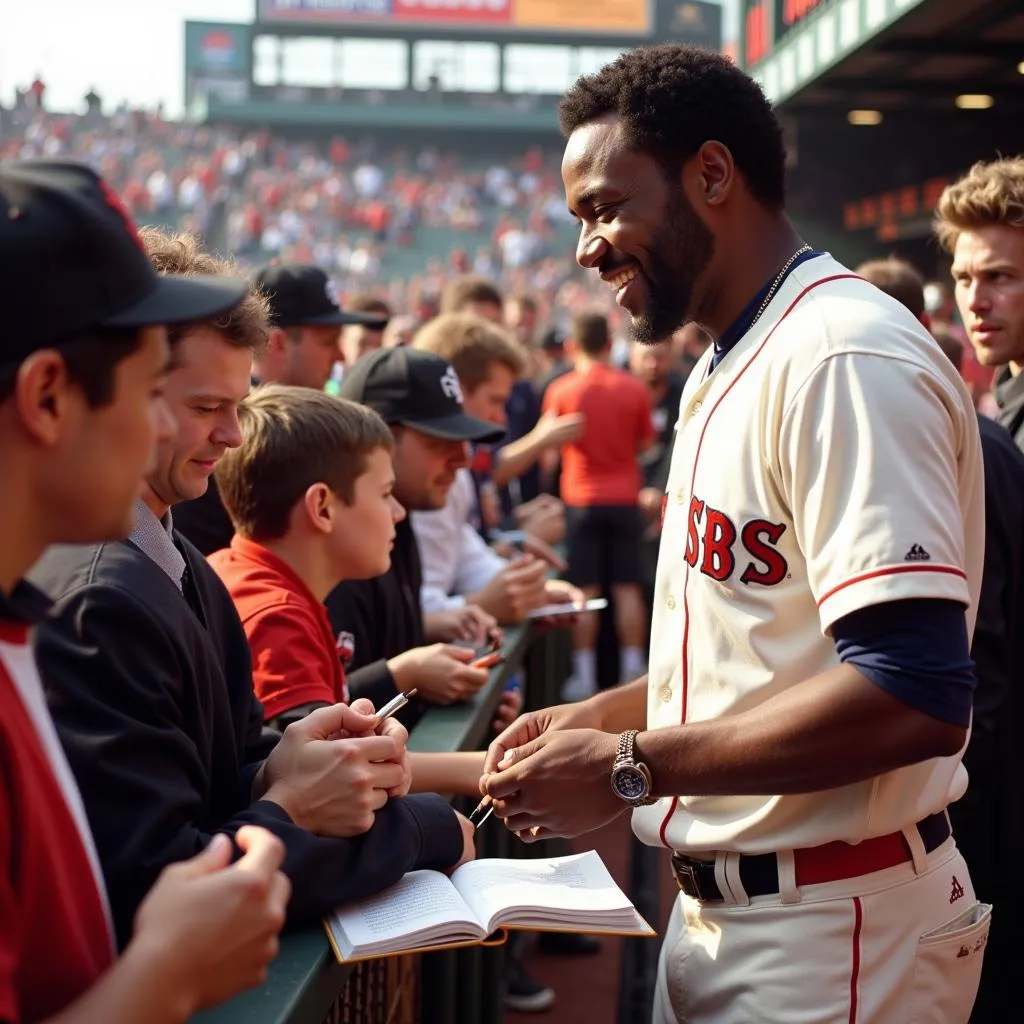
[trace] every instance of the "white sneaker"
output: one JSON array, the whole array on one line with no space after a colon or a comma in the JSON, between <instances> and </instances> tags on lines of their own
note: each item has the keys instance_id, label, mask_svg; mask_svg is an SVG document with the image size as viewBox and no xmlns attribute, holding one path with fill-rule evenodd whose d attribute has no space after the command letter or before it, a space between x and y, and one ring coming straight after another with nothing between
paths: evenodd
<instances>
[{"instance_id":1,"label":"white sneaker","mask_svg":"<svg viewBox=\"0 0 1024 1024\"><path fill-rule=\"evenodd\" d=\"M596 682L592 682L588 685L585 681L574 675L569 677L563 685L561 692L562 699L567 702L575 702L584 700L594 695L597 691Z\"/></svg>"}]
</instances>

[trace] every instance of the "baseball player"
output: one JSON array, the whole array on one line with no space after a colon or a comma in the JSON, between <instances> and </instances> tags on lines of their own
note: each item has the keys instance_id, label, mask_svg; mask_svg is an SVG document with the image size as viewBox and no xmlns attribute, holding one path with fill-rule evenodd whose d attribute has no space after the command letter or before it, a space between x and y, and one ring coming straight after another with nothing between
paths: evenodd
<instances>
[{"instance_id":1,"label":"baseball player","mask_svg":"<svg viewBox=\"0 0 1024 1024\"><path fill-rule=\"evenodd\" d=\"M800 239L783 211L784 152L779 125L758 87L724 57L669 44L633 51L573 87L560 108L567 143L562 169L569 207L581 222L577 260L609 281L641 344L665 338L684 321L697 320L716 340L690 375L683 395L664 509L648 676L584 702L525 715L492 745L481 785L508 826L525 839L585 833L633 807L633 828L645 842L669 850L680 893L663 943L654 1019L694 1024L966 1022L975 996L992 909L978 902L944 810L967 786L961 756L969 731L974 678L969 653L983 557L983 481L977 428L967 389L932 340L903 307Z\"/></svg>"}]
</instances>

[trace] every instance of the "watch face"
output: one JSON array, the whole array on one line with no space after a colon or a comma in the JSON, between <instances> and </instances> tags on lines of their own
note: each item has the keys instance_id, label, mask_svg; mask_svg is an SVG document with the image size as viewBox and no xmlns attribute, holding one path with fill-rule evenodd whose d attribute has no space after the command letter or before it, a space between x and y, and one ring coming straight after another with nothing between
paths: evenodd
<instances>
[{"instance_id":1,"label":"watch face","mask_svg":"<svg viewBox=\"0 0 1024 1024\"><path fill-rule=\"evenodd\" d=\"M638 769L628 766L617 769L614 773L612 779L612 786L617 795L625 801L635 801L646 797L649 790L649 785L646 778Z\"/></svg>"}]
</instances>

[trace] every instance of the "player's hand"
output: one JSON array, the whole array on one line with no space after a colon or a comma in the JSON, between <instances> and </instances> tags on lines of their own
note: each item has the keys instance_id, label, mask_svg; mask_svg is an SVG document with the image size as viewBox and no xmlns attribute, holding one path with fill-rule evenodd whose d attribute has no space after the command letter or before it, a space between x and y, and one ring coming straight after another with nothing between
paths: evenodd
<instances>
[{"instance_id":1,"label":"player's hand","mask_svg":"<svg viewBox=\"0 0 1024 1024\"><path fill-rule=\"evenodd\" d=\"M504 691L500 702L496 710L496 717L492 725L493 730L496 735L501 735L518 717L522 707L522 692L517 688Z\"/></svg>"},{"instance_id":2,"label":"player's hand","mask_svg":"<svg viewBox=\"0 0 1024 1024\"><path fill-rule=\"evenodd\" d=\"M553 837L572 838L601 827L626 811L629 807L613 793L609 783L610 772L617 753L617 736L594 729L551 730L519 746L507 749L494 771L481 780L481 789L492 798L495 815L504 819L506 826L526 842Z\"/></svg>"},{"instance_id":3,"label":"player's hand","mask_svg":"<svg viewBox=\"0 0 1024 1024\"><path fill-rule=\"evenodd\" d=\"M474 860L476 855L475 846L475 829L469 820L459 812L454 812L462 830L463 844L463 850L459 860L447 872L452 873L464 864Z\"/></svg>"},{"instance_id":4,"label":"player's hand","mask_svg":"<svg viewBox=\"0 0 1024 1024\"><path fill-rule=\"evenodd\" d=\"M553 732L580 729L600 729L602 725L600 715L590 700L554 706L520 715L490 744L484 762L484 777L481 781L481 794L485 792L483 782L487 775L498 770L498 766L509 750L521 747L544 735Z\"/></svg>"},{"instance_id":5,"label":"player's hand","mask_svg":"<svg viewBox=\"0 0 1024 1024\"><path fill-rule=\"evenodd\" d=\"M372 827L376 812L387 802L389 791L401 787L407 770L403 765L404 754L396 734L359 736L333 739L339 732L364 730L368 720L374 733L378 724L374 718L359 714L342 704L316 709L304 719L289 726L264 766L266 790L263 798L275 802L287 812L295 824L317 834L340 837L350 837L364 833Z\"/></svg>"},{"instance_id":6,"label":"player's hand","mask_svg":"<svg viewBox=\"0 0 1024 1024\"><path fill-rule=\"evenodd\" d=\"M530 555L526 555L508 565L495 575L485 587L474 595L474 601L502 624L513 624L523 621L529 611L545 603L545 583L548 567L545 562Z\"/></svg>"},{"instance_id":7,"label":"player's hand","mask_svg":"<svg viewBox=\"0 0 1024 1024\"><path fill-rule=\"evenodd\" d=\"M461 608L439 612L427 613L424 617L425 634L433 642L450 643L459 642L478 647L487 641L497 627L497 623L493 616L475 604L467 604Z\"/></svg>"},{"instance_id":8,"label":"player's hand","mask_svg":"<svg viewBox=\"0 0 1024 1024\"><path fill-rule=\"evenodd\" d=\"M284 845L272 834L257 826L244 826L234 837L244 856L231 865L232 847L227 835L216 835L206 849L189 860L166 867L136 913L133 939L124 956L149 965L147 969L168 980L167 991L181 999L185 1020L198 1010L220 1002L265 980L267 964L278 954L278 938L292 889L289 880L278 870L284 858Z\"/></svg>"},{"instance_id":9,"label":"player's hand","mask_svg":"<svg viewBox=\"0 0 1024 1024\"><path fill-rule=\"evenodd\" d=\"M489 671L472 667L473 653L470 649L447 644L435 644L427 647L415 648L389 660L388 664L400 688L404 690L414 687L418 689L418 696L431 703L446 705L466 700L474 696L488 681Z\"/></svg>"}]
</instances>

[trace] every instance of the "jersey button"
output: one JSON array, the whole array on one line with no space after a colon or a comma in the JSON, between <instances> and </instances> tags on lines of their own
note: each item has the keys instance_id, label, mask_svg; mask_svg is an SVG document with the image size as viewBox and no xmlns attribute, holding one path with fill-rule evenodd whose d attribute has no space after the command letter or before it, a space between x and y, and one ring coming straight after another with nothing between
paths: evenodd
<instances>
[{"instance_id":1,"label":"jersey button","mask_svg":"<svg viewBox=\"0 0 1024 1024\"><path fill-rule=\"evenodd\" d=\"M666 703L670 702L672 698L672 689L670 685L666 684L659 689L659 695L661 700Z\"/></svg>"},{"instance_id":2,"label":"jersey button","mask_svg":"<svg viewBox=\"0 0 1024 1024\"><path fill-rule=\"evenodd\" d=\"M667 605L670 610L674 610L676 606L676 602L674 596L669 596L667 600Z\"/></svg>"},{"instance_id":3,"label":"jersey button","mask_svg":"<svg viewBox=\"0 0 1024 1024\"><path fill-rule=\"evenodd\" d=\"M697 400L693 405L691 411L691 415L695 415L699 413L701 409L702 405L701 401Z\"/></svg>"},{"instance_id":4,"label":"jersey button","mask_svg":"<svg viewBox=\"0 0 1024 1024\"><path fill-rule=\"evenodd\" d=\"M676 496L677 503L684 504L686 499L686 493L685 488L680 487L677 491Z\"/></svg>"}]
</instances>

